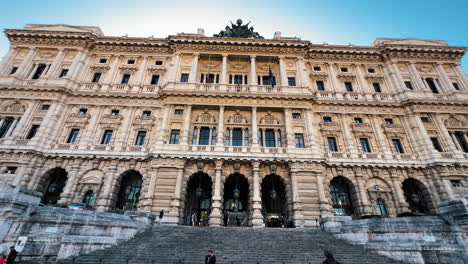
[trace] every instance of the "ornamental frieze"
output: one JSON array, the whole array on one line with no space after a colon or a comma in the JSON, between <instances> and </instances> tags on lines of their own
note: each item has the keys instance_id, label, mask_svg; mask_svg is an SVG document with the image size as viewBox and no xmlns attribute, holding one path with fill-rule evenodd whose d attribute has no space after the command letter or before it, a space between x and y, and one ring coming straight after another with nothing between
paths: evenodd
<instances>
[{"instance_id":1,"label":"ornamental frieze","mask_svg":"<svg viewBox=\"0 0 468 264\"><path fill-rule=\"evenodd\" d=\"M277 107L285 107L304 108L308 108L309 103L300 101L290 100L269 99L263 100L249 100L233 98L212 98L174 97L169 97L165 99L165 104L179 104L202 105L213 105L217 106L221 105L244 106L254 106Z\"/></svg>"},{"instance_id":2,"label":"ornamental frieze","mask_svg":"<svg viewBox=\"0 0 468 264\"><path fill-rule=\"evenodd\" d=\"M378 54L374 55L356 54L343 54L327 53L323 53L309 52L305 55L305 59L324 61L328 62L332 61L336 61L357 62L355 61L364 62L382 62L383 58L379 55Z\"/></svg>"},{"instance_id":3,"label":"ornamental frieze","mask_svg":"<svg viewBox=\"0 0 468 264\"><path fill-rule=\"evenodd\" d=\"M94 45L91 49L92 51L99 52L124 52L145 53L157 54L159 55L172 53L170 48L168 47L155 47L147 46L127 45L123 46L117 45Z\"/></svg>"},{"instance_id":4,"label":"ornamental frieze","mask_svg":"<svg viewBox=\"0 0 468 264\"><path fill-rule=\"evenodd\" d=\"M373 130L370 124L368 123L356 123L354 122L350 124L351 127L353 132L357 133L358 132L372 132Z\"/></svg>"},{"instance_id":5,"label":"ornamental frieze","mask_svg":"<svg viewBox=\"0 0 468 264\"><path fill-rule=\"evenodd\" d=\"M255 46L245 45L247 46L233 45L193 44L186 43L178 43L173 45L175 46L174 50L177 52L205 53L240 53L248 55L252 54L265 55L280 55L302 56L305 52L304 48L281 47Z\"/></svg>"},{"instance_id":6,"label":"ornamental frieze","mask_svg":"<svg viewBox=\"0 0 468 264\"><path fill-rule=\"evenodd\" d=\"M87 123L91 116L90 114L83 114L75 113L71 113L68 118L67 121L67 122L74 123Z\"/></svg>"}]
</instances>

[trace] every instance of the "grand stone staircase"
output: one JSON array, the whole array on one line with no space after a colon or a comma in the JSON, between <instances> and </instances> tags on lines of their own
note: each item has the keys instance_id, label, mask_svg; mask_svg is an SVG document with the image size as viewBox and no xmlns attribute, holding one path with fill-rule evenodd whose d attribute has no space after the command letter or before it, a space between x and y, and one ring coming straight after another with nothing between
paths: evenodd
<instances>
[{"instance_id":1,"label":"grand stone staircase","mask_svg":"<svg viewBox=\"0 0 468 264\"><path fill-rule=\"evenodd\" d=\"M217 263L236 264L274 264L285 264L306 263L317 264L323 262L323 248L332 251L338 261L345 264L357 264L374 263L383 264L400 263L378 255L361 247L351 245L317 229L274 229L266 228L258 229L242 227L197 227L175 226L157 226L152 229L138 235L133 239L110 248L95 251L89 254L70 259L60 260L55 263L72 264L125 263L136 264L169 263L173 264L182 263L204 263L204 258L208 250L213 250L217 258Z\"/></svg>"}]
</instances>

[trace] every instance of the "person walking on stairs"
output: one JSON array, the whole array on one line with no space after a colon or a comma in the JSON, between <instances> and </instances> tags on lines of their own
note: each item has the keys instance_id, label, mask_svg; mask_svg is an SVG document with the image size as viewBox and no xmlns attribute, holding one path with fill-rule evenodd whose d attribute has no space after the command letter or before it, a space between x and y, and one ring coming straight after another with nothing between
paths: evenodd
<instances>
[{"instance_id":1,"label":"person walking on stairs","mask_svg":"<svg viewBox=\"0 0 468 264\"><path fill-rule=\"evenodd\" d=\"M212 250L210 250L209 249L208 254L205 258L205 264L216 264L216 258Z\"/></svg>"},{"instance_id":2,"label":"person walking on stairs","mask_svg":"<svg viewBox=\"0 0 468 264\"><path fill-rule=\"evenodd\" d=\"M158 225L160 225L162 221L162 219L164 215L164 210L161 210L159 214L158 221Z\"/></svg>"},{"instance_id":3,"label":"person walking on stairs","mask_svg":"<svg viewBox=\"0 0 468 264\"><path fill-rule=\"evenodd\" d=\"M17 256L17 251L16 251L14 246L11 246L10 248L10 252L7 258L7 262L5 263L9 264L13 264Z\"/></svg>"},{"instance_id":4,"label":"person walking on stairs","mask_svg":"<svg viewBox=\"0 0 468 264\"><path fill-rule=\"evenodd\" d=\"M335 260L333 255L330 251L326 250L324 250L325 260L324 262L323 260L323 264L340 264L339 262Z\"/></svg>"}]
</instances>

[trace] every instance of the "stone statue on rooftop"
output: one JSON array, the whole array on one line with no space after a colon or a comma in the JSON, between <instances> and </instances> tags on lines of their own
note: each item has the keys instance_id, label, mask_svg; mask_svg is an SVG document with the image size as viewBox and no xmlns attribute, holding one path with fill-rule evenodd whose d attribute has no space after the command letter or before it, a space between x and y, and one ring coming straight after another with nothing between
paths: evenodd
<instances>
[{"instance_id":1,"label":"stone statue on rooftop","mask_svg":"<svg viewBox=\"0 0 468 264\"><path fill-rule=\"evenodd\" d=\"M240 19L238 19L235 24L231 22L231 27L227 26L226 25L225 30L221 30L219 34L215 34L214 37L220 37L241 38L256 38L263 39L263 37L259 35L259 33L254 31L254 27L249 27L250 22L244 25L242 25L243 21Z\"/></svg>"}]
</instances>

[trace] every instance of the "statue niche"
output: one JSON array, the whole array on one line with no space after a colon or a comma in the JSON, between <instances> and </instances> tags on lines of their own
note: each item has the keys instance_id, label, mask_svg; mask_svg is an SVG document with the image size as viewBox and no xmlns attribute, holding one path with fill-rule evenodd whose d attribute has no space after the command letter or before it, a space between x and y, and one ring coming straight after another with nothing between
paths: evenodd
<instances>
[{"instance_id":1,"label":"statue niche","mask_svg":"<svg viewBox=\"0 0 468 264\"><path fill-rule=\"evenodd\" d=\"M250 22L244 25L242 25L242 20L238 19L234 25L231 21L231 27L227 26L226 25L225 30L221 30L219 34L214 34L214 37L220 37L241 38L254 38L263 39L263 37L259 35L259 33L258 32L254 32L254 28L252 27L248 27L250 23Z\"/></svg>"}]
</instances>

